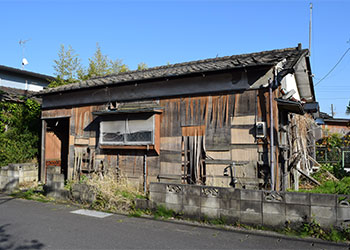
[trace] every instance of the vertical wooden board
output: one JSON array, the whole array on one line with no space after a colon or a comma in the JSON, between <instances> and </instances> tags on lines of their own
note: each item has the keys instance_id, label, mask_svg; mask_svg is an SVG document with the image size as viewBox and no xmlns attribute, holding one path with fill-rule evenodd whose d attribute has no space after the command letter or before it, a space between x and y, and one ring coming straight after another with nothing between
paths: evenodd
<instances>
[{"instance_id":1,"label":"vertical wooden board","mask_svg":"<svg viewBox=\"0 0 350 250\"><path fill-rule=\"evenodd\" d=\"M179 137L161 137L160 140L160 150L166 150L177 151L181 151L181 149L182 137L178 136Z\"/></svg>"},{"instance_id":2,"label":"vertical wooden board","mask_svg":"<svg viewBox=\"0 0 350 250\"><path fill-rule=\"evenodd\" d=\"M154 136L155 140L154 144L155 150L158 155L160 154L160 133L161 135L160 130L161 130L160 127L160 114L156 114L154 120L155 118L155 133L154 131L155 135Z\"/></svg>"},{"instance_id":3,"label":"vertical wooden board","mask_svg":"<svg viewBox=\"0 0 350 250\"><path fill-rule=\"evenodd\" d=\"M257 105L257 121L267 121L267 116L266 118L267 110L267 103L268 99L266 99L266 95L265 93L267 92L266 89L260 89L262 90L258 90Z\"/></svg>"},{"instance_id":4,"label":"vertical wooden board","mask_svg":"<svg viewBox=\"0 0 350 250\"><path fill-rule=\"evenodd\" d=\"M235 116L255 115L256 111L257 92L254 90L249 90L251 91L246 91L240 94L238 94L236 95L237 99L238 99L236 103L237 105L235 111Z\"/></svg>"},{"instance_id":5,"label":"vertical wooden board","mask_svg":"<svg viewBox=\"0 0 350 250\"><path fill-rule=\"evenodd\" d=\"M274 144L273 144L275 147L275 166L276 174L275 172L276 180L276 191L280 191L280 184L281 182L280 177L280 173L282 173L281 169L280 171L279 156L278 140L279 126L278 107L277 101L274 99L277 98L278 96L278 89L273 92L273 94L274 98L273 99L273 107L274 127Z\"/></svg>"},{"instance_id":6,"label":"vertical wooden board","mask_svg":"<svg viewBox=\"0 0 350 250\"><path fill-rule=\"evenodd\" d=\"M75 124L75 132L78 137L82 137L87 138L89 137L89 133L84 130L86 126L91 123L92 119L92 114L90 108L90 106L86 106L82 107L74 108Z\"/></svg>"},{"instance_id":7,"label":"vertical wooden board","mask_svg":"<svg viewBox=\"0 0 350 250\"><path fill-rule=\"evenodd\" d=\"M231 135L229 120L233 112L233 107L229 107L229 104L233 102L234 96L232 95L225 95L223 96L211 96L208 100L208 111L206 129L206 138L205 142L207 150L228 150L229 148L231 138L230 133Z\"/></svg>"},{"instance_id":8,"label":"vertical wooden board","mask_svg":"<svg viewBox=\"0 0 350 250\"><path fill-rule=\"evenodd\" d=\"M54 132L47 131L45 135L45 158L46 160L55 159L61 159L61 142Z\"/></svg>"},{"instance_id":9,"label":"vertical wooden board","mask_svg":"<svg viewBox=\"0 0 350 250\"><path fill-rule=\"evenodd\" d=\"M160 100L160 104L163 108L163 112L161 115L160 124L161 122L161 136L181 136L181 131L180 124L181 120L180 117L181 113L180 108L180 99L176 98L172 98L174 99L164 99Z\"/></svg>"},{"instance_id":10,"label":"vertical wooden board","mask_svg":"<svg viewBox=\"0 0 350 250\"><path fill-rule=\"evenodd\" d=\"M41 139L41 153L40 170L40 181L45 182L46 171L45 164L45 157L46 139L45 141L46 136L47 124L45 120L42 120L42 124Z\"/></svg>"},{"instance_id":11,"label":"vertical wooden board","mask_svg":"<svg viewBox=\"0 0 350 250\"><path fill-rule=\"evenodd\" d=\"M157 176L160 172L160 160L159 156L148 156L147 158L147 162L148 176Z\"/></svg>"},{"instance_id":12,"label":"vertical wooden board","mask_svg":"<svg viewBox=\"0 0 350 250\"><path fill-rule=\"evenodd\" d=\"M123 174L124 174L128 177L138 177L143 176L143 154L137 153L139 154L131 155L120 155L119 158L120 156L119 162L120 160L120 169L122 173Z\"/></svg>"},{"instance_id":13,"label":"vertical wooden board","mask_svg":"<svg viewBox=\"0 0 350 250\"><path fill-rule=\"evenodd\" d=\"M68 160L68 166L67 177L70 181L73 177L74 160L74 145L69 145Z\"/></svg>"}]
</instances>

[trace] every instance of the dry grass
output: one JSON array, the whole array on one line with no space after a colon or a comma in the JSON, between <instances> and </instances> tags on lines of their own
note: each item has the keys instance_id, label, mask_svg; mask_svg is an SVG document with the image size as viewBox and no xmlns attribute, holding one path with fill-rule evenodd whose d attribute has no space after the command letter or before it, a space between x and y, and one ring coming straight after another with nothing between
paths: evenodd
<instances>
[{"instance_id":1,"label":"dry grass","mask_svg":"<svg viewBox=\"0 0 350 250\"><path fill-rule=\"evenodd\" d=\"M92 187L96 192L96 200L92 206L96 209L111 211L117 211L128 212L134 208L134 202L136 198L144 198L143 193L134 185L127 180L126 176L118 176L118 177L114 174L109 173L105 175L92 174L85 183Z\"/></svg>"},{"instance_id":2,"label":"dry grass","mask_svg":"<svg viewBox=\"0 0 350 250\"><path fill-rule=\"evenodd\" d=\"M19 189L21 190L36 189L38 188L38 182L36 181L28 181L20 183L19 184Z\"/></svg>"}]
</instances>

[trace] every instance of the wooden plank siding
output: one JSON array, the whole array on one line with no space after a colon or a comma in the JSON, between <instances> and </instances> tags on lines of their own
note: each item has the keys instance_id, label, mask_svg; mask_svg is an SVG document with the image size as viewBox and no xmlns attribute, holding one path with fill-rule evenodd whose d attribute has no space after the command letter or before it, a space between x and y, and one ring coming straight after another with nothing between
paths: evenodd
<instances>
[{"instance_id":1,"label":"wooden plank siding","mask_svg":"<svg viewBox=\"0 0 350 250\"><path fill-rule=\"evenodd\" d=\"M163 180L180 183L186 181L186 168L197 156L189 154L197 151L201 166L198 175L208 184L227 186L230 180L223 175L224 168L227 167L227 161L248 161L246 165L235 167L236 177L256 183L261 177L258 161L268 164L268 152L269 140L257 140L255 136L255 125L257 121L265 121L267 125L267 132L270 125L268 94L267 90L251 90L237 93L166 98L153 101L158 103L162 109L162 113L156 115L155 138L158 142L159 147L155 150L151 147L149 151L135 148L131 149L124 148L106 149L99 146L99 118L91 113L106 109L106 104L69 107L42 111L42 119L52 119L62 117L70 117L68 171L69 179L74 177L76 148L84 149L88 155L89 161L88 165L90 170L109 171L115 172L119 171L135 182L142 183L144 163L144 155L147 154L148 180L157 181L159 177ZM226 160L224 164L204 164L202 157L213 160ZM277 105L274 100L274 108L275 126L278 126ZM197 149L191 147L200 140L204 140ZM205 156L200 156L202 151L205 151ZM47 138L46 145L50 143ZM278 154L276 150L276 160Z\"/></svg>"}]
</instances>

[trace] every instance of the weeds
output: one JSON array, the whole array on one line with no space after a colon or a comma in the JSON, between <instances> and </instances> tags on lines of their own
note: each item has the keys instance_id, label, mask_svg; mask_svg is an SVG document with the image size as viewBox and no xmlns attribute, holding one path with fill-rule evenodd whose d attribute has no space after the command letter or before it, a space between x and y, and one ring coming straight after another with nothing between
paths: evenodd
<instances>
[{"instance_id":1,"label":"weeds","mask_svg":"<svg viewBox=\"0 0 350 250\"><path fill-rule=\"evenodd\" d=\"M166 209L165 206L161 205L160 206L159 205L154 213L154 218L158 219L160 217L166 219L167 219L171 218L176 217L176 213L175 211L170 209Z\"/></svg>"},{"instance_id":2,"label":"weeds","mask_svg":"<svg viewBox=\"0 0 350 250\"><path fill-rule=\"evenodd\" d=\"M310 190L302 189L298 190L301 192L319 193L330 194L339 194L350 195L350 177L345 177L339 181L327 181L322 184L321 185Z\"/></svg>"},{"instance_id":3,"label":"weeds","mask_svg":"<svg viewBox=\"0 0 350 250\"><path fill-rule=\"evenodd\" d=\"M134 210L134 205L135 199L140 197L144 198L145 196L134 186L124 177L117 177L113 174L100 175L94 174L90 178L86 180L86 184L90 186L96 193L96 201L92 204L92 208L96 209L101 210L117 211L126 212Z\"/></svg>"},{"instance_id":4,"label":"weeds","mask_svg":"<svg viewBox=\"0 0 350 250\"><path fill-rule=\"evenodd\" d=\"M17 198L25 199L29 200L33 200L41 202L47 202L52 201L44 195L41 186L37 186L36 188L32 188L25 190L19 190L12 193L11 196Z\"/></svg>"},{"instance_id":5,"label":"weeds","mask_svg":"<svg viewBox=\"0 0 350 250\"><path fill-rule=\"evenodd\" d=\"M129 217L141 217L143 215L143 211L139 209L135 209L137 210L133 210L129 213Z\"/></svg>"}]
</instances>

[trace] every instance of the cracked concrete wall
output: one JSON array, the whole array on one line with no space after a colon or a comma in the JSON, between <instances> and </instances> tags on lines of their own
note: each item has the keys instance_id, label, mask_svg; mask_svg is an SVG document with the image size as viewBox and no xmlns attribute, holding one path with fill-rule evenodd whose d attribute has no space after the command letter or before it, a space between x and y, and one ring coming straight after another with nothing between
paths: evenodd
<instances>
[{"instance_id":1,"label":"cracked concrete wall","mask_svg":"<svg viewBox=\"0 0 350 250\"><path fill-rule=\"evenodd\" d=\"M350 196L342 195L317 194L313 193L273 192L267 191L238 189L218 187L194 185L162 183L150 183L150 201L157 205L162 205L179 213L183 213L185 217L200 219L208 218L215 219L220 218L229 223L239 222L244 224L257 225L280 228L288 224L292 226L297 226L304 222L310 222L314 220L324 227L336 226L342 226L350 223Z\"/></svg>"}]
</instances>

